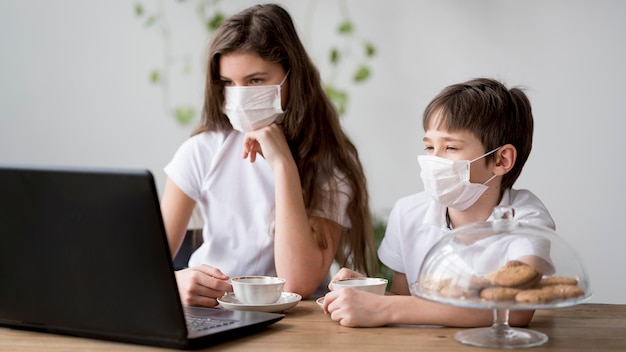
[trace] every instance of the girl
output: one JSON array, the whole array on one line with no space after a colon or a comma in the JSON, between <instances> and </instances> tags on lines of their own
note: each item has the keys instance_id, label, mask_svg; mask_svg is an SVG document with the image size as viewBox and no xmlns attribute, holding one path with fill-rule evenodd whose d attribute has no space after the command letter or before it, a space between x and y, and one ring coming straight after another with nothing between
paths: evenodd
<instances>
[{"instance_id":1,"label":"girl","mask_svg":"<svg viewBox=\"0 0 626 352\"><path fill-rule=\"evenodd\" d=\"M216 299L232 289L227 279L242 275L262 275L279 276L286 279L285 291L297 293L304 297L327 285L330 267L333 261L370 273L376 260L365 178L356 148L342 130L336 110L325 94L318 73L299 39L289 14L278 5L256 5L226 20L215 33L209 52L205 99L201 125L179 149L166 168L167 179L161 207L173 257L181 246L194 207L199 206L204 222L203 243L191 256L188 268L176 272L181 299L187 305L216 306Z\"/></svg>"}]
</instances>

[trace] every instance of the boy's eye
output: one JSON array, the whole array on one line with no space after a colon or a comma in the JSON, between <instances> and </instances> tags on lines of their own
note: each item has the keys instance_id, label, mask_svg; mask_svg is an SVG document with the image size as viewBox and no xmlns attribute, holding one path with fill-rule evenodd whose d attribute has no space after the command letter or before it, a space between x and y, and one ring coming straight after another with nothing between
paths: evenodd
<instances>
[{"instance_id":1,"label":"boy's eye","mask_svg":"<svg viewBox=\"0 0 626 352\"><path fill-rule=\"evenodd\" d=\"M448 146L447 145L446 150L453 150L451 151L457 150L457 148L453 146Z\"/></svg>"},{"instance_id":2,"label":"boy's eye","mask_svg":"<svg viewBox=\"0 0 626 352\"><path fill-rule=\"evenodd\" d=\"M435 150L433 149L435 148L431 146L427 146L423 149L428 152L429 151Z\"/></svg>"}]
</instances>

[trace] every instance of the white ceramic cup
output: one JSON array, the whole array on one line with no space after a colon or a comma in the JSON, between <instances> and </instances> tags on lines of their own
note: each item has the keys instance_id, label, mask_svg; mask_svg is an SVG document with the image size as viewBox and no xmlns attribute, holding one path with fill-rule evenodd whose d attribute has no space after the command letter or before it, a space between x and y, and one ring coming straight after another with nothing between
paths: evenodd
<instances>
[{"instance_id":1,"label":"white ceramic cup","mask_svg":"<svg viewBox=\"0 0 626 352\"><path fill-rule=\"evenodd\" d=\"M263 276L243 276L239 277L231 278L231 282L235 296L241 303L253 305L272 304L279 300L281 296L285 282L285 279L277 277Z\"/></svg>"},{"instance_id":2,"label":"white ceramic cup","mask_svg":"<svg viewBox=\"0 0 626 352\"><path fill-rule=\"evenodd\" d=\"M343 279L332 282L333 290L336 290L349 287L355 289L364 291L380 295L384 295L385 293L388 280L383 278L346 278L348 279Z\"/></svg>"}]
</instances>

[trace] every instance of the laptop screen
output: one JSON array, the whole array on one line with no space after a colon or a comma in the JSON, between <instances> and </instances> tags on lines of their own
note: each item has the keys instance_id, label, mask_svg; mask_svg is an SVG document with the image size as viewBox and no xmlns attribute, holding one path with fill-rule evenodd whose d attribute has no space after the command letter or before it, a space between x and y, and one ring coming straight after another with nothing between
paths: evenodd
<instances>
[{"instance_id":1,"label":"laptop screen","mask_svg":"<svg viewBox=\"0 0 626 352\"><path fill-rule=\"evenodd\" d=\"M83 331L96 332L105 336L135 334L175 340L184 339L187 334L159 209L159 205L152 175L146 170L26 169L0 168L0 321L27 327L66 331Z\"/></svg>"},{"instance_id":2,"label":"laptop screen","mask_svg":"<svg viewBox=\"0 0 626 352\"><path fill-rule=\"evenodd\" d=\"M0 325L143 344L180 348L201 347L254 332L283 318L285 314L182 307L178 293L170 252L161 216L158 196L152 174L147 170L102 169L0 166ZM193 339L188 336L185 311L192 312L195 319L212 318L211 328L191 332Z\"/></svg>"}]
</instances>

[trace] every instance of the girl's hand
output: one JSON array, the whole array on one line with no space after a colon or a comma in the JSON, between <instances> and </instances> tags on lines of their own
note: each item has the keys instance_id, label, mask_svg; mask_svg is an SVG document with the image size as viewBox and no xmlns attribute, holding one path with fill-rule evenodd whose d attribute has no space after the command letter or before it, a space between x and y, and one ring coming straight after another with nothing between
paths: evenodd
<instances>
[{"instance_id":1,"label":"girl's hand","mask_svg":"<svg viewBox=\"0 0 626 352\"><path fill-rule=\"evenodd\" d=\"M253 131L246 133L244 140L244 148L243 157L244 159L249 158L251 162L255 162L257 154L259 154L267 160L271 167L273 167L276 161L282 159L293 159L282 128L279 125L273 124L272 125Z\"/></svg>"},{"instance_id":2,"label":"girl's hand","mask_svg":"<svg viewBox=\"0 0 626 352\"><path fill-rule=\"evenodd\" d=\"M180 297L183 304L190 306L215 307L218 303L216 299L222 296L227 292L232 292L232 287L230 283L226 281L229 277L216 268L206 265L198 266L181 270L175 272Z\"/></svg>"}]
</instances>

